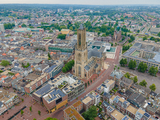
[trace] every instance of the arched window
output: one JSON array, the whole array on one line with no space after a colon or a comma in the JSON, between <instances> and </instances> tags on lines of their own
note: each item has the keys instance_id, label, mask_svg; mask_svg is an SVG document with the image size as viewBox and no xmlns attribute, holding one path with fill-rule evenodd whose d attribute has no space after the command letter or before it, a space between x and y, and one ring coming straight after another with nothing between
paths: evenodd
<instances>
[{"instance_id":1,"label":"arched window","mask_svg":"<svg viewBox=\"0 0 160 120\"><path fill-rule=\"evenodd\" d=\"M81 75L81 67L79 65L78 70L79 75Z\"/></svg>"},{"instance_id":2,"label":"arched window","mask_svg":"<svg viewBox=\"0 0 160 120\"><path fill-rule=\"evenodd\" d=\"M79 62L81 59L81 54L79 52L78 57Z\"/></svg>"},{"instance_id":3,"label":"arched window","mask_svg":"<svg viewBox=\"0 0 160 120\"><path fill-rule=\"evenodd\" d=\"M81 44L81 34L79 34L79 40L78 41L80 46Z\"/></svg>"}]
</instances>

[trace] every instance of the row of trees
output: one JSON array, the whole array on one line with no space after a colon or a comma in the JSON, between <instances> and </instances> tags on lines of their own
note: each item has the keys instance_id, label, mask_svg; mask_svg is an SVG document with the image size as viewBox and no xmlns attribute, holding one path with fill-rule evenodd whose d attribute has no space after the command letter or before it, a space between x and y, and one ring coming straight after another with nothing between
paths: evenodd
<instances>
[{"instance_id":1,"label":"row of trees","mask_svg":"<svg viewBox=\"0 0 160 120\"><path fill-rule=\"evenodd\" d=\"M12 23L5 23L4 26L5 29L11 29L16 26L15 25L14 23L10 24Z\"/></svg>"},{"instance_id":2,"label":"row of trees","mask_svg":"<svg viewBox=\"0 0 160 120\"><path fill-rule=\"evenodd\" d=\"M125 77L129 79L133 80L134 83L137 83L138 81L138 80L137 76L131 77L130 78L130 74L128 72L124 74L124 78Z\"/></svg>"},{"instance_id":3,"label":"row of trees","mask_svg":"<svg viewBox=\"0 0 160 120\"><path fill-rule=\"evenodd\" d=\"M137 76L131 77L130 78L130 74L128 72L124 74L124 78L125 77L129 79L133 80L134 83L137 83L138 81L138 80ZM138 84L145 87L147 86L147 82L144 80L143 80ZM154 84L150 85L149 88L153 91L157 90L156 89L156 85Z\"/></svg>"},{"instance_id":4,"label":"row of trees","mask_svg":"<svg viewBox=\"0 0 160 120\"><path fill-rule=\"evenodd\" d=\"M65 39L66 38L66 34L58 34L57 38L61 39Z\"/></svg>"},{"instance_id":5,"label":"row of trees","mask_svg":"<svg viewBox=\"0 0 160 120\"><path fill-rule=\"evenodd\" d=\"M65 73L72 69L72 68L74 65L74 60L72 60L67 63L65 65L62 69L62 72Z\"/></svg>"},{"instance_id":6,"label":"row of trees","mask_svg":"<svg viewBox=\"0 0 160 120\"><path fill-rule=\"evenodd\" d=\"M143 72L144 73L147 69L148 67L146 63L140 62L137 69L138 69L139 72ZM157 72L158 72L158 68L153 66L151 66L148 72L150 73L150 75L156 76ZM130 60L129 64L128 65L129 68L131 69L135 69L137 64L135 60ZM127 65L127 59L123 59L123 57L120 61L120 65L124 67L125 66Z\"/></svg>"}]
</instances>

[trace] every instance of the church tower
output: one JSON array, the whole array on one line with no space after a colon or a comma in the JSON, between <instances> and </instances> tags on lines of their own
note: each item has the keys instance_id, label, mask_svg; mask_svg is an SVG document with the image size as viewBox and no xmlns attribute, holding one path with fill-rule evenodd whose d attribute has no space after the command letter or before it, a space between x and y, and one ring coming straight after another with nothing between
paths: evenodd
<instances>
[{"instance_id":1,"label":"church tower","mask_svg":"<svg viewBox=\"0 0 160 120\"><path fill-rule=\"evenodd\" d=\"M75 62L74 69L74 73L77 77L82 78L82 79L86 77L84 70L84 68L87 64L88 60L88 53L86 41L86 30L81 23L79 30L78 28L77 33L77 43L75 49Z\"/></svg>"}]
</instances>

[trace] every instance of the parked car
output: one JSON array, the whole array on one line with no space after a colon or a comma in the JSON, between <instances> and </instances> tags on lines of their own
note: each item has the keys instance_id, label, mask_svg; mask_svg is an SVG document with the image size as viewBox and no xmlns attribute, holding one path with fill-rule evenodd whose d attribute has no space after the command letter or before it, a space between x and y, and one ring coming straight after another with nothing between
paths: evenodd
<instances>
[{"instance_id":1,"label":"parked car","mask_svg":"<svg viewBox=\"0 0 160 120\"><path fill-rule=\"evenodd\" d=\"M159 120L159 117L156 116L155 118L158 120Z\"/></svg>"}]
</instances>

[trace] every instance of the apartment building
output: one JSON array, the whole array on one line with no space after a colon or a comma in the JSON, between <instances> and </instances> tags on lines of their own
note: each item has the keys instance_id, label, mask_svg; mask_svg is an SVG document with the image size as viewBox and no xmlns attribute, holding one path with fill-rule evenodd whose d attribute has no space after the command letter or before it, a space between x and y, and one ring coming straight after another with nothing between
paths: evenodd
<instances>
[{"instance_id":1,"label":"apartment building","mask_svg":"<svg viewBox=\"0 0 160 120\"><path fill-rule=\"evenodd\" d=\"M115 87L115 81L113 80L105 80L98 88L97 86L97 91L100 95L102 92L109 93L110 91L111 90Z\"/></svg>"},{"instance_id":2,"label":"apartment building","mask_svg":"<svg viewBox=\"0 0 160 120\"><path fill-rule=\"evenodd\" d=\"M53 90L42 97L43 103L49 112L53 112L58 109L62 107L68 103L68 96L65 94L59 89L53 89Z\"/></svg>"}]
</instances>

